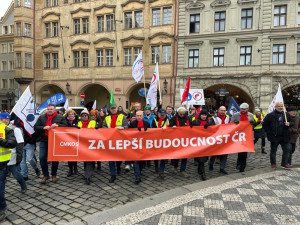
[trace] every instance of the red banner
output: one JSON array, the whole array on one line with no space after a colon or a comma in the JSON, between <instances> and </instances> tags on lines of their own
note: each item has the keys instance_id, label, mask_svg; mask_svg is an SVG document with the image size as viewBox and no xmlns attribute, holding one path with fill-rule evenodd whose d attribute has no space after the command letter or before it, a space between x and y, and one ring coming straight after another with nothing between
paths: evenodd
<instances>
[{"instance_id":1,"label":"red banner","mask_svg":"<svg viewBox=\"0 0 300 225\"><path fill-rule=\"evenodd\" d=\"M74 128L56 128L49 132L48 157L48 161L131 161L142 160L192 158L196 157L246 152L254 152L253 134L252 127L248 122L242 122L237 125L234 123L222 125L211 126L206 129L202 127L182 127L162 129L151 129L139 131L136 129L130 129L120 130L112 128L103 128L98 130L85 128L80 129Z\"/></svg>"}]
</instances>

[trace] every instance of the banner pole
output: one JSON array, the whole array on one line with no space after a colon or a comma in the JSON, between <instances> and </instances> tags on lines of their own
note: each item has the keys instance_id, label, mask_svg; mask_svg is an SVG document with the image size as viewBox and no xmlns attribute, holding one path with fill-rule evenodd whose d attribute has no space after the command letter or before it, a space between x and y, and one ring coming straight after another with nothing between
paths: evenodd
<instances>
[{"instance_id":1,"label":"banner pole","mask_svg":"<svg viewBox=\"0 0 300 225\"><path fill-rule=\"evenodd\" d=\"M287 122L286 109L283 103L284 112L285 120L286 124Z\"/></svg>"},{"instance_id":2,"label":"banner pole","mask_svg":"<svg viewBox=\"0 0 300 225\"><path fill-rule=\"evenodd\" d=\"M145 78L145 74L143 74L144 90L145 97L146 103L147 106L147 100L146 91Z\"/></svg>"}]
</instances>

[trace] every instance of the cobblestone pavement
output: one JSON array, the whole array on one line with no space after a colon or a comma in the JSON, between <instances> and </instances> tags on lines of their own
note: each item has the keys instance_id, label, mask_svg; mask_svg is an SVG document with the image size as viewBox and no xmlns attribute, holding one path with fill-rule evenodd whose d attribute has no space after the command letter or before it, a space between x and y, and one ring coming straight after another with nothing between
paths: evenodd
<instances>
[{"instance_id":1,"label":"cobblestone pavement","mask_svg":"<svg viewBox=\"0 0 300 225\"><path fill-rule=\"evenodd\" d=\"M8 209L7 221L2 224L64 224L98 212L106 210L169 190L186 185L195 183L200 181L193 159L189 159L187 165L187 173L191 176L187 178L182 177L178 174L173 174L170 163L166 165L166 177L164 181L160 180L155 173L153 163L151 167L142 171L142 183L135 185L133 171L125 173L123 169L121 175L117 176L117 179L113 185L108 182L110 177L107 162L102 162L102 170L95 170L91 185L85 185L83 177L83 163L79 163L79 175L74 175L70 178L66 177L68 170L67 163L60 163L58 174L59 181L55 184L49 181L46 185L39 184L40 178L35 177L33 170L29 167L30 172L29 181L27 182L28 190L26 194L21 194L19 185L16 183L15 179L11 177L7 179L6 194ZM248 157L246 172L250 170L270 167L269 162L269 154L265 155L257 151L257 153L251 153ZM235 168L236 160L236 155L229 155L227 163L227 170L229 174L238 173ZM207 171L207 179L223 176L219 172L218 165L215 165L214 171ZM293 160L299 164L299 151L298 147ZM198 211L203 209L194 209ZM215 199L217 201L220 197Z\"/></svg>"},{"instance_id":2,"label":"cobblestone pavement","mask_svg":"<svg viewBox=\"0 0 300 225\"><path fill-rule=\"evenodd\" d=\"M265 225L284 224L289 225L296 224L300 224L300 169L296 169L292 171L278 171L255 176L250 178L244 178L221 185L196 191L170 200L156 206L150 207L106 223L106 225L121 225L128 224L151 225L166 225L170 224L198 225L202 224L219 225L228 224L249 225L258 224Z\"/></svg>"}]
</instances>

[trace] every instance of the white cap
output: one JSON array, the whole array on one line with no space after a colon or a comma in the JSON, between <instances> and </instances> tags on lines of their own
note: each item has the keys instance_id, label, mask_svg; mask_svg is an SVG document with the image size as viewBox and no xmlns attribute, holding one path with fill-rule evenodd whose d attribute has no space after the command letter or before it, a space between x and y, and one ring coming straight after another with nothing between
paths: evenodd
<instances>
[{"instance_id":1,"label":"white cap","mask_svg":"<svg viewBox=\"0 0 300 225\"><path fill-rule=\"evenodd\" d=\"M184 111L185 113L186 109L187 108L182 107L179 107L177 110L177 112Z\"/></svg>"},{"instance_id":2,"label":"white cap","mask_svg":"<svg viewBox=\"0 0 300 225\"><path fill-rule=\"evenodd\" d=\"M240 106L241 109L245 109L249 108L249 105L246 103L242 103Z\"/></svg>"}]
</instances>

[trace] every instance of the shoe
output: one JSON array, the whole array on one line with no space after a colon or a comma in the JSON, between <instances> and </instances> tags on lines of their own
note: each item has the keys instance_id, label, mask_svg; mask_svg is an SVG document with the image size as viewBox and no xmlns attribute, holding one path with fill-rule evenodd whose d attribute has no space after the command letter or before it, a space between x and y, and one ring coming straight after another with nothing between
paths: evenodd
<instances>
[{"instance_id":1,"label":"shoe","mask_svg":"<svg viewBox=\"0 0 300 225\"><path fill-rule=\"evenodd\" d=\"M46 181L49 180L49 176L45 177L44 176L40 182L42 184L46 184Z\"/></svg>"},{"instance_id":2,"label":"shoe","mask_svg":"<svg viewBox=\"0 0 300 225\"><path fill-rule=\"evenodd\" d=\"M73 175L73 171L70 169L67 175L67 177L69 177Z\"/></svg>"},{"instance_id":3,"label":"shoe","mask_svg":"<svg viewBox=\"0 0 300 225\"><path fill-rule=\"evenodd\" d=\"M245 170L244 169L240 169L239 172L245 172Z\"/></svg>"},{"instance_id":4,"label":"shoe","mask_svg":"<svg viewBox=\"0 0 300 225\"><path fill-rule=\"evenodd\" d=\"M109 183L114 183L115 179L116 181L116 176L114 175L112 175L109 181Z\"/></svg>"},{"instance_id":5,"label":"shoe","mask_svg":"<svg viewBox=\"0 0 300 225\"><path fill-rule=\"evenodd\" d=\"M277 168L276 164L272 164L271 167L273 169L277 169Z\"/></svg>"},{"instance_id":6,"label":"shoe","mask_svg":"<svg viewBox=\"0 0 300 225\"><path fill-rule=\"evenodd\" d=\"M11 172L10 171L7 173L7 177L10 177L11 176Z\"/></svg>"},{"instance_id":7,"label":"shoe","mask_svg":"<svg viewBox=\"0 0 300 225\"><path fill-rule=\"evenodd\" d=\"M39 169L37 169L39 168L35 169L36 176L39 177L41 174Z\"/></svg>"},{"instance_id":8,"label":"shoe","mask_svg":"<svg viewBox=\"0 0 300 225\"><path fill-rule=\"evenodd\" d=\"M0 209L0 222L3 222L6 218L6 209L2 209L1 211Z\"/></svg>"},{"instance_id":9,"label":"shoe","mask_svg":"<svg viewBox=\"0 0 300 225\"><path fill-rule=\"evenodd\" d=\"M178 172L178 168L173 168L173 171L176 175Z\"/></svg>"},{"instance_id":10,"label":"shoe","mask_svg":"<svg viewBox=\"0 0 300 225\"><path fill-rule=\"evenodd\" d=\"M159 176L160 179L164 180L165 176L164 173L160 173Z\"/></svg>"},{"instance_id":11,"label":"shoe","mask_svg":"<svg viewBox=\"0 0 300 225\"><path fill-rule=\"evenodd\" d=\"M90 178L86 178L86 184L89 185L90 185L91 181Z\"/></svg>"},{"instance_id":12,"label":"shoe","mask_svg":"<svg viewBox=\"0 0 300 225\"><path fill-rule=\"evenodd\" d=\"M213 165L209 165L209 170L212 171L213 169Z\"/></svg>"},{"instance_id":13,"label":"shoe","mask_svg":"<svg viewBox=\"0 0 300 225\"><path fill-rule=\"evenodd\" d=\"M24 180L27 181L30 179L28 177L24 177Z\"/></svg>"},{"instance_id":14,"label":"shoe","mask_svg":"<svg viewBox=\"0 0 300 225\"><path fill-rule=\"evenodd\" d=\"M158 166L155 166L155 172L158 173L159 171Z\"/></svg>"},{"instance_id":15,"label":"shoe","mask_svg":"<svg viewBox=\"0 0 300 225\"><path fill-rule=\"evenodd\" d=\"M57 183L58 179L56 176L52 176L52 181L53 183Z\"/></svg>"},{"instance_id":16,"label":"shoe","mask_svg":"<svg viewBox=\"0 0 300 225\"><path fill-rule=\"evenodd\" d=\"M128 164L129 165L125 165L125 172L129 172L130 170L130 165Z\"/></svg>"},{"instance_id":17,"label":"shoe","mask_svg":"<svg viewBox=\"0 0 300 225\"><path fill-rule=\"evenodd\" d=\"M21 187L21 193L24 194L25 194L27 190L27 186L26 185L23 187Z\"/></svg>"},{"instance_id":18,"label":"shoe","mask_svg":"<svg viewBox=\"0 0 300 225\"><path fill-rule=\"evenodd\" d=\"M261 153L263 154L267 154L267 151L266 153L264 148L262 148Z\"/></svg>"},{"instance_id":19,"label":"shoe","mask_svg":"<svg viewBox=\"0 0 300 225\"><path fill-rule=\"evenodd\" d=\"M141 178L137 178L139 179L136 179L134 183L137 185L141 182Z\"/></svg>"},{"instance_id":20,"label":"shoe","mask_svg":"<svg viewBox=\"0 0 300 225\"><path fill-rule=\"evenodd\" d=\"M121 173L121 168L117 168L117 174L120 175Z\"/></svg>"},{"instance_id":21,"label":"shoe","mask_svg":"<svg viewBox=\"0 0 300 225\"><path fill-rule=\"evenodd\" d=\"M202 180L204 181L208 178L206 178L206 173L205 175L204 173L200 175Z\"/></svg>"},{"instance_id":22,"label":"shoe","mask_svg":"<svg viewBox=\"0 0 300 225\"><path fill-rule=\"evenodd\" d=\"M229 173L224 169L220 169L220 173L222 173L226 175Z\"/></svg>"},{"instance_id":23,"label":"shoe","mask_svg":"<svg viewBox=\"0 0 300 225\"><path fill-rule=\"evenodd\" d=\"M282 169L283 168L287 170L291 170L292 169L290 165L286 164L287 165L282 165Z\"/></svg>"},{"instance_id":24,"label":"shoe","mask_svg":"<svg viewBox=\"0 0 300 225\"><path fill-rule=\"evenodd\" d=\"M189 176L184 170L182 173L181 171L181 175L186 178L190 177Z\"/></svg>"}]
</instances>

